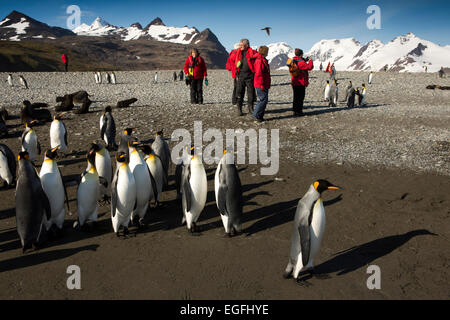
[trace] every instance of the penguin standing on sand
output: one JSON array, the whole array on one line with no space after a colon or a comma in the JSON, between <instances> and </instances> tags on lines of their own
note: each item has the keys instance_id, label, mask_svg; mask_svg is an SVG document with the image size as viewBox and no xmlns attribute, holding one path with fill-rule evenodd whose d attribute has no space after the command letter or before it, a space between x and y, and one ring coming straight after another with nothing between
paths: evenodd
<instances>
[{"instance_id":1,"label":"penguin standing on sand","mask_svg":"<svg viewBox=\"0 0 450 320\"><path fill-rule=\"evenodd\" d=\"M350 96L353 90L353 86L352 81L349 81L349 83L346 88L346 93L344 101L347 103L348 103L349 96Z\"/></svg>"},{"instance_id":2,"label":"penguin standing on sand","mask_svg":"<svg viewBox=\"0 0 450 320\"><path fill-rule=\"evenodd\" d=\"M154 83L156 84L158 81L158 72L156 72L154 78Z\"/></svg>"},{"instance_id":3,"label":"penguin standing on sand","mask_svg":"<svg viewBox=\"0 0 450 320\"><path fill-rule=\"evenodd\" d=\"M60 114L54 116L54 119L51 124L50 129L50 136L51 148L56 148L65 155L67 155L66 154L68 150L67 145L68 145L67 138L67 130L65 125L61 120L64 113L60 113Z\"/></svg>"},{"instance_id":4,"label":"penguin standing on sand","mask_svg":"<svg viewBox=\"0 0 450 320\"><path fill-rule=\"evenodd\" d=\"M16 164L15 157L13 153L8 146L4 144L0 144L0 178L5 181L6 187L14 186L16 178Z\"/></svg>"},{"instance_id":5,"label":"penguin standing on sand","mask_svg":"<svg viewBox=\"0 0 450 320\"><path fill-rule=\"evenodd\" d=\"M116 155L117 166L112 183L111 194L111 218L114 231L119 238L119 230L122 225L123 227L123 233L125 237L129 233L128 228L132 212L136 207L136 202L137 192L135 178L129 167L127 154L119 151Z\"/></svg>"},{"instance_id":6,"label":"penguin standing on sand","mask_svg":"<svg viewBox=\"0 0 450 320\"><path fill-rule=\"evenodd\" d=\"M94 164L100 179L104 179L104 182L100 184L100 196L103 196L103 201L106 202L109 200L111 192L110 191L112 181L113 169L110 154L106 148L96 142L92 142L90 150L95 151L95 157Z\"/></svg>"},{"instance_id":7,"label":"penguin standing on sand","mask_svg":"<svg viewBox=\"0 0 450 320\"><path fill-rule=\"evenodd\" d=\"M168 175L170 167L170 163L171 157L169 147L163 136L163 131L161 130L156 133L154 142L153 142L151 147L154 152L161 160L164 171L164 186L167 186L168 182Z\"/></svg>"},{"instance_id":8,"label":"penguin standing on sand","mask_svg":"<svg viewBox=\"0 0 450 320\"><path fill-rule=\"evenodd\" d=\"M29 160L29 156L27 152L19 152L18 159L19 164L16 191L16 220L17 230L22 243L23 253L27 249L38 246L42 231L44 222L44 215L47 220L51 220L51 209L49 201L42 187L40 179L33 165Z\"/></svg>"},{"instance_id":9,"label":"penguin standing on sand","mask_svg":"<svg viewBox=\"0 0 450 320\"><path fill-rule=\"evenodd\" d=\"M88 164L86 170L81 175L81 181L77 190L77 210L78 218L74 225L75 228L81 228L88 221L96 222L98 217L98 200L100 196L100 185L101 183L105 184L103 179L101 180L99 175L95 166L95 150L91 147L86 156Z\"/></svg>"},{"instance_id":10,"label":"penguin standing on sand","mask_svg":"<svg viewBox=\"0 0 450 320\"><path fill-rule=\"evenodd\" d=\"M20 84L21 84L23 88L28 89L28 85L26 80L25 79L22 75L19 75Z\"/></svg>"},{"instance_id":11,"label":"penguin standing on sand","mask_svg":"<svg viewBox=\"0 0 450 320\"><path fill-rule=\"evenodd\" d=\"M110 84L111 82L111 77L109 73L107 71L106 73L106 77L105 75L107 84Z\"/></svg>"},{"instance_id":12,"label":"penguin standing on sand","mask_svg":"<svg viewBox=\"0 0 450 320\"><path fill-rule=\"evenodd\" d=\"M96 85L97 84L99 84L98 73L96 72L94 72L94 77Z\"/></svg>"},{"instance_id":13,"label":"penguin standing on sand","mask_svg":"<svg viewBox=\"0 0 450 320\"><path fill-rule=\"evenodd\" d=\"M159 205L161 194L162 194L164 178L164 171L161 160L153 151L149 145L143 145L139 147L145 155L146 155L144 159L150 171L151 177L153 179L154 185L152 184L153 191L155 194L154 199L155 197L155 206Z\"/></svg>"},{"instance_id":14,"label":"penguin standing on sand","mask_svg":"<svg viewBox=\"0 0 450 320\"><path fill-rule=\"evenodd\" d=\"M361 104L361 94L359 88L355 88L354 91L355 96L354 99L354 103L355 105L360 106Z\"/></svg>"},{"instance_id":15,"label":"penguin standing on sand","mask_svg":"<svg viewBox=\"0 0 450 320\"><path fill-rule=\"evenodd\" d=\"M373 72L370 72L369 76L368 77L368 83L371 84L372 84L373 76Z\"/></svg>"},{"instance_id":16,"label":"penguin standing on sand","mask_svg":"<svg viewBox=\"0 0 450 320\"><path fill-rule=\"evenodd\" d=\"M136 224L139 228L144 226L144 218L147 212L150 199L156 199L156 185L149 169L141 153L136 147L140 144L136 141L129 141L130 154L129 169L133 173L136 187L136 206L131 214L131 222Z\"/></svg>"},{"instance_id":17,"label":"penguin standing on sand","mask_svg":"<svg viewBox=\"0 0 450 320\"><path fill-rule=\"evenodd\" d=\"M8 74L8 76L7 81L10 87L13 87L13 79L12 74Z\"/></svg>"},{"instance_id":18,"label":"penguin standing on sand","mask_svg":"<svg viewBox=\"0 0 450 320\"><path fill-rule=\"evenodd\" d=\"M97 76L98 84L101 84L102 82L102 76L100 72L97 72Z\"/></svg>"},{"instance_id":19,"label":"penguin standing on sand","mask_svg":"<svg viewBox=\"0 0 450 320\"><path fill-rule=\"evenodd\" d=\"M335 81L334 79L333 84L330 88L330 92L329 107L336 107L338 102L338 84L336 80Z\"/></svg>"},{"instance_id":20,"label":"penguin standing on sand","mask_svg":"<svg viewBox=\"0 0 450 320\"><path fill-rule=\"evenodd\" d=\"M292 275L300 284L308 284L304 281L299 281L299 275L301 271L309 271L312 275L314 271L314 259L319 250L325 229L325 212L321 195L324 191L332 189L341 189L325 180L316 180L310 187L302 199L299 200L294 220L294 228L291 240L290 258L284 274L284 278L288 278Z\"/></svg>"},{"instance_id":21,"label":"penguin standing on sand","mask_svg":"<svg viewBox=\"0 0 450 320\"><path fill-rule=\"evenodd\" d=\"M201 160L195 154L191 160L189 165L183 173L181 185L182 199L182 205L183 217L182 224L186 223L188 230L192 233L197 232L198 230L196 223L205 205L207 196L207 179L206 172Z\"/></svg>"},{"instance_id":22,"label":"penguin standing on sand","mask_svg":"<svg viewBox=\"0 0 450 320\"><path fill-rule=\"evenodd\" d=\"M324 100L328 102L330 101L330 85L329 80L326 80L327 84L324 91Z\"/></svg>"},{"instance_id":23,"label":"penguin standing on sand","mask_svg":"<svg viewBox=\"0 0 450 320\"><path fill-rule=\"evenodd\" d=\"M26 151L28 154L29 159L33 162L36 158L36 156L41 154L41 148L36 134L33 128L33 127L36 122L35 120L28 123L28 121L25 125L25 129L21 137L21 139L22 151Z\"/></svg>"},{"instance_id":24,"label":"penguin standing on sand","mask_svg":"<svg viewBox=\"0 0 450 320\"><path fill-rule=\"evenodd\" d=\"M66 190L63 182L61 173L55 160L58 148L56 147L46 151L44 161L42 164L39 175L41 180L42 187L49 201L51 209L51 219L44 219L44 222L47 232L54 224L57 228L54 233L60 232L63 228L63 224L66 212L64 204L65 198L69 209L69 204Z\"/></svg>"},{"instance_id":25,"label":"penguin standing on sand","mask_svg":"<svg viewBox=\"0 0 450 320\"><path fill-rule=\"evenodd\" d=\"M365 101L367 90L367 89L364 83L362 85L361 97L360 101L360 105L364 106L366 104Z\"/></svg>"},{"instance_id":26,"label":"penguin standing on sand","mask_svg":"<svg viewBox=\"0 0 450 320\"><path fill-rule=\"evenodd\" d=\"M111 106L107 106L104 113L101 117L100 120L100 124L101 138L107 145L108 150L113 151L111 150L116 150L118 146L117 145L115 141L116 132L116 128L114 119L112 115L112 110Z\"/></svg>"},{"instance_id":27,"label":"penguin standing on sand","mask_svg":"<svg viewBox=\"0 0 450 320\"><path fill-rule=\"evenodd\" d=\"M236 166L235 167L233 154L228 152L225 150L222 158L219 163L215 173L215 189L216 203L219 210L226 234L231 236L241 232L242 228L242 212L243 204L241 183Z\"/></svg>"},{"instance_id":28,"label":"penguin standing on sand","mask_svg":"<svg viewBox=\"0 0 450 320\"><path fill-rule=\"evenodd\" d=\"M111 80L112 84L116 84L116 76L114 72L111 72L111 76L110 74L111 78Z\"/></svg>"}]
</instances>

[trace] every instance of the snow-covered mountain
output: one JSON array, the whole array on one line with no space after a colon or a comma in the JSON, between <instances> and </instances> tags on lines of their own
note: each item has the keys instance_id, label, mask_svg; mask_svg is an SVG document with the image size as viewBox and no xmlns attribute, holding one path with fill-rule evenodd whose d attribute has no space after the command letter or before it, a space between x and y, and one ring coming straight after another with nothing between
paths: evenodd
<instances>
[{"instance_id":1,"label":"snow-covered mountain","mask_svg":"<svg viewBox=\"0 0 450 320\"><path fill-rule=\"evenodd\" d=\"M315 64L315 69L319 69L320 64L322 62L324 69L329 62L335 64L336 70L341 71L378 71L382 70L386 67L388 71L411 72L422 72L425 65L429 72L435 72L439 70L441 66L450 67L450 45L445 46L441 46L429 41L421 39L412 33L405 34L407 35L400 36L385 44L379 40L373 40L362 46L355 38L323 40L317 42L304 56L311 56ZM277 69L279 68L286 69L285 65L287 58L294 56L294 50L288 45L284 43L269 44L269 48L273 48L272 53L269 49L269 60L271 67Z\"/></svg>"},{"instance_id":2,"label":"snow-covered mountain","mask_svg":"<svg viewBox=\"0 0 450 320\"><path fill-rule=\"evenodd\" d=\"M202 40L201 33L195 28L190 28L186 26L182 27L171 27L164 24L160 18L155 19L144 28L139 23L135 23L128 27L119 27L112 25L98 16L91 25L83 24L73 30L77 35L86 36L110 36L117 37L125 41L141 39L151 39L159 41L183 44L197 44Z\"/></svg>"},{"instance_id":3,"label":"snow-covered mountain","mask_svg":"<svg viewBox=\"0 0 450 320\"><path fill-rule=\"evenodd\" d=\"M51 27L17 11L13 11L0 22L0 40L20 41L23 40L46 39L55 39L62 36L73 35L75 34L69 30L57 27Z\"/></svg>"}]
</instances>

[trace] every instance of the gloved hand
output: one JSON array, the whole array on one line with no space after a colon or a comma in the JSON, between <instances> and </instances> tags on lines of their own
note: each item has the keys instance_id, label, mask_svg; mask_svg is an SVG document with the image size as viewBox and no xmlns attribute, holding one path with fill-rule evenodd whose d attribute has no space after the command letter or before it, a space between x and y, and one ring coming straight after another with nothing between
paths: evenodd
<instances>
[{"instance_id":1,"label":"gloved hand","mask_svg":"<svg viewBox=\"0 0 450 320\"><path fill-rule=\"evenodd\" d=\"M208 80L209 79L205 78L205 85L208 86Z\"/></svg>"},{"instance_id":2,"label":"gloved hand","mask_svg":"<svg viewBox=\"0 0 450 320\"><path fill-rule=\"evenodd\" d=\"M236 65L237 68L239 69L242 65L242 61L238 61Z\"/></svg>"}]
</instances>

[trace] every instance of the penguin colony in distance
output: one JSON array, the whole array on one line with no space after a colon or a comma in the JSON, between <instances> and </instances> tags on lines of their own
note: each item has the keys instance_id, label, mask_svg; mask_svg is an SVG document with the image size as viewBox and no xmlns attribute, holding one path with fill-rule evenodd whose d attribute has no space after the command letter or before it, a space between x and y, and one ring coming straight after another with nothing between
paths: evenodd
<instances>
[{"instance_id":1,"label":"penguin colony in distance","mask_svg":"<svg viewBox=\"0 0 450 320\"><path fill-rule=\"evenodd\" d=\"M29 89L28 86L27 82L23 76L21 75L19 75L19 78L21 86L26 89Z\"/></svg>"},{"instance_id":2,"label":"penguin colony in distance","mask_svg":"<svg viewBox=\"0 0 450 320\"><path fill-rule=\"evenodd\" d=\"M319 250L325 229L326 216L321 196L324 191L332 189L341 189L325 180L316 180L310 187L304 196L299 200L294 220L293 231L291 239L290 258L284 274L285 279L292 276L300 283L307 283L299 278L300 272L306 271L314 275L314 259Z\"/></svg>"},{"instance_id":3,"label":"penguin colony in distance","mask_svg":"<svg viewBox=\"0 0 450 320\"><path fill-rule=\"evenodd\" d=\"M156 71L154 78L154 83L156 84L158 81L158 74Z\"/></svg>"},{"instance_id":4,"label":"penguin colony in distance","mask_svg":"<svg viewBox=\"0 0 450 320\"><path fill-rule=\"evenodd\" d=\"M111 72L110 76L111 80L112 85L113 84L116 84L116 76L114 72Z\"/></svg>"},{"instance_id":5,"label":"penguin colony in distance","mask_svg":"<svg viewBox=\"0 0 450 320\"><path fill-rule=\"evenodd\" d=\"M7 81L10 87L13 87L13 79L12 74L8 74L8 76Z\"/></svg>"}]
</instances>

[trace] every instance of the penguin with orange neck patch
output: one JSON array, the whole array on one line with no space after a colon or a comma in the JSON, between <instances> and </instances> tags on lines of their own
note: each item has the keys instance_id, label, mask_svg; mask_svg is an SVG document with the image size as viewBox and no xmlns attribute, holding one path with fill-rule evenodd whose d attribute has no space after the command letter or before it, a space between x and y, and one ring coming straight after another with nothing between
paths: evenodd
<instances>
[{"instance_id":1,"label":"penguin with orange neck patch","mask_svg":"<svg viewBox=\"0 0 450 320\"><path fill-rule=\"evenodd\" d=\"M314 259L319 251L325 228L325 212L321 196L324 191L340 189L342 188L335 186L326 180L319 179L314 182L303 197L299 200L294 220L294 228L291 240L290 258L284 274L284 278L288 278L292 275L300 285L310 285L305 281L300 281L299 277L300 271L308 271L313 275L314 267Z\"/></svg>"}]
</instances>

